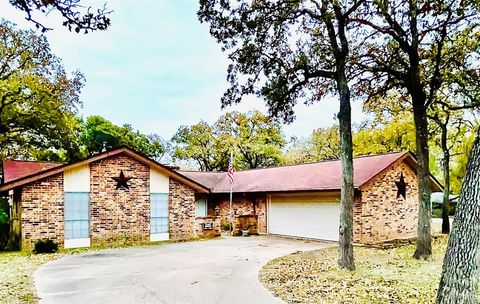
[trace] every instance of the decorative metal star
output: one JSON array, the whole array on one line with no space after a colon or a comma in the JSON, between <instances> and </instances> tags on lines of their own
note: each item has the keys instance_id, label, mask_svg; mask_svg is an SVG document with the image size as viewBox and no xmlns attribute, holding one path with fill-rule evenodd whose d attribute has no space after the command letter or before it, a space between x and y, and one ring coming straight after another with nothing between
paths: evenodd
<instances>
[{"instance_id":1,"label":"decorative metal star","mask_svg":"<svg viewBox=\"0 0 480 304\"><path fill-rule=\"evenodd\" d=\"M403 172L401 172L400 180L397 182L395 182L395 183L397 187L397 199L401 196L403 196L404 199L406 199L406 188L407 186L404 179Z\"/></svg>"},{"instance_id":2,"label":"decorative metal star","mask_svg":"<svg viewBox=\"0 0 480 304\"><path fill-rule=\"evenodd\" d=\"M127 189L129 189L128 182L131 178L132 177L126 177L123 172L123 170L121 170L119 177L113 177L112 179L116 181L117 183L116 189L122 188Z\"/></svg>"}]
</instances>

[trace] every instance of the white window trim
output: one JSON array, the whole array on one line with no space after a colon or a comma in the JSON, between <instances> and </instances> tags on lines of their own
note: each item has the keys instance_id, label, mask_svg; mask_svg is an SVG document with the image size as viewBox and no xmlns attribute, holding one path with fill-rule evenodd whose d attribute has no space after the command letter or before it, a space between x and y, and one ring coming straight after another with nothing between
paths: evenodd
<instances>
[{"instance_id":1,"label":"white window trim","mask_svg":"<svg viewBox=\"0 0 480 304\"><path fill-rule=\"evenodd\" d=\"M75 248L90 247L90 238L81 238L79 239L65 239L64 242L64 248Z\"/></svg>"},{"instance_id":2,"label":"white window trim","mask_svg":"<svg viewBox=\"0 0 480 304\"><path fill-rule=\"evenodd\" d=\"M88 206L88 232L89 238L85 238L67 239L65 236L65 226L64 229L64 248L76 248L89 247L91 246L91 242L90 237L91 231L90 204L90 192L65 191L64 192L64 197L66 193L88 193L89 197ZM64 223L68 222L65 218L65 213L64 215Z\"/></svg>"},{"instance_id":3,"label":"white window trim","mask_svg":"<svg viewBox=\"0 0 480 304\"><path fill-rule=\"evenodd\" d=\"M166 233L160 233L150 234L150 242L161 241L165 241L169 240L169 234L168 232Z\"/></svg>"},{"instance_id":4,"label":"white window trim","mask_svg":"<svg viewBox=\"0 0 480 304\"><path fill-rule=\"evenodd\" d=\"M160 241L164 241L169 240L169 232L165 232L155 233L150 232L150 237L150 242ZM151 203L151 195L154 194L167 194L168 197L168 192L151 192L150 195L150 205ZM150 212L150 222L152 217L151 214L151 210ZM170 223L168 223L169 228L170 230ZM150 231L152 230L151 226L150 228Z\"/></svg>"}]
</instances>

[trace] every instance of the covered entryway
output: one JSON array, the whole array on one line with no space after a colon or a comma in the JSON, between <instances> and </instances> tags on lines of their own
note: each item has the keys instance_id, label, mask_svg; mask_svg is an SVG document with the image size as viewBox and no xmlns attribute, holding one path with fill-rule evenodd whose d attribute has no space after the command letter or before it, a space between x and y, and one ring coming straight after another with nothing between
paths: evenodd
<instances>
[{"instance_id":1,"label":"covered entryway","mask_svg":"<svg viewBox=\"0 0 480 304\"><path fill-rule=\"evenodd\" d=\"M270 195L267 220L268 226L268 233L282 235L308 238L326 240L338 241L339 221L340 208L339 207L339 195L334 193L317 193L307 194L297 193L295 194L282 194Z\"/></svg>"}]
</instances>

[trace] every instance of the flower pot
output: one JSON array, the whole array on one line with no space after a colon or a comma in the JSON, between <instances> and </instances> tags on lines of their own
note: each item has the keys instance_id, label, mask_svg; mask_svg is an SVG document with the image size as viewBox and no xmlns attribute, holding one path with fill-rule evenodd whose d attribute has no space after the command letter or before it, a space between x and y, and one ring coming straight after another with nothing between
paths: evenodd
<instances>
[{"instance_id":1,"label":"flower pot","mask_svg":"<svg viewBox=\"0 0 480 304\"><path fill-rule=\"evenodd\" d=\"M242 228L242 236L246 237L249 236L249 230L247 229L248 230L243 230Z\"/></svg>"}]
</instances>

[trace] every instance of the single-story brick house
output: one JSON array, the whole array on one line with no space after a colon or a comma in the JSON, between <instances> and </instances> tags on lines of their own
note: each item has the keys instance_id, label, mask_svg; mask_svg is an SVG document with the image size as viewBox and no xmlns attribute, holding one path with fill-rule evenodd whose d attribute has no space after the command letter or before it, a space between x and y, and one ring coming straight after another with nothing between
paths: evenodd
<instances>
[{"instance_id":1,"label":"single-story brick house","mask_svg":"<svg viewBox=\"0 0 480 304\"><path fill-rule=\"evenodd\" d=\"M0 195L9 197L13 228L20 234L22 250L29 250L36 239L51 238L65 248L80 247L128 240L135 241L184 240L205 235L219 235L221 223L225 224L228 218L230 185L225 172L201 172L179 171L160 164L128 148L119 148L73 164L32 162L5 160L3 164L3 182L0 186ZM248 229L252 232L277 234L318 239L337 240L341 165L339 161L326 161L317 163L242 171L235 172L235 181L233 188L234 230ZM356 242L367 243L416 236L418 204L414 156L407 152L358 158L354 159L355 177L354 236ZM441 186L432 176L432 186L435 191L442 190ZM405 192L399 190L403 184Z\"/></svg>"},{"instance_id":2,"label":"single-story brick house","mask_svg":"<svg viewBox=\"0 0 480 304\"><path fill-rule=\"evenodd\" d=\"M265 233L307 238L338 241L341 177L341 160L334 160L314 163L248 170L235 172L235 181L233 185L233 210L236 216L241 217L253 214L256 218L258 233ZM417 232L418 210L418 193L416 175L416 160L409 151L354 158L354 181L355 193L354 216L354 241L358 243L375 243L389 240L415 237ZM212 215L219 209L223 224L228 221L230 184L227 174L214 172L182 171L181 174L210 188L210 193L206 195L208 214ZM431 175L431 191L443 191L442 185ZM403 185L404 191L399 190Z\"/></svg>"},{"instance_id":3,"label":"single-story brick house","mask_svg":"<svg viewBox=\"0 0 480 304\"><path fill-rule=\"evenodd\" d=\"M36 239L51 238L65 248L82 247L110 242L135 241L186 240L202 233L195 216L195 195L210 193L208 188L128 148L120 148L71 164L12 161L7 160L3 162L3 171L4 183L0 185L0 193L10 196L13 224L20 233L22 249L28 250ZM213 219L205 219L208 223L213 224Z\"/></svg>"}]
</instances>

